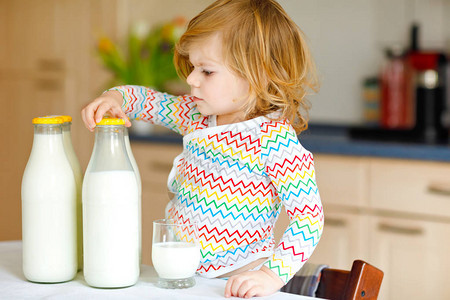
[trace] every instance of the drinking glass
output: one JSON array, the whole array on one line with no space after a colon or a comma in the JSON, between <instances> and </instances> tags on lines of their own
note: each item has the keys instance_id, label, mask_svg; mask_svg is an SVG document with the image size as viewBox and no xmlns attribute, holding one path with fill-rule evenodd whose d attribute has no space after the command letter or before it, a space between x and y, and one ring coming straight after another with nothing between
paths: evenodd
<instances>
[{"instance_id":1,"label":"drinking glass","mask_svg":"<svg viewBox=\"0 0 450 300\"><path fill-rule=\"evenodd\" d=\"M196 223L181 223L171 219L161 219L153 222L152 263L158 275L158 286L164 288L172 289L187 288L195 285L195 281L194 276L200 261L200 250L198 238L198 229Z\"/></svg>"}]
</instances>

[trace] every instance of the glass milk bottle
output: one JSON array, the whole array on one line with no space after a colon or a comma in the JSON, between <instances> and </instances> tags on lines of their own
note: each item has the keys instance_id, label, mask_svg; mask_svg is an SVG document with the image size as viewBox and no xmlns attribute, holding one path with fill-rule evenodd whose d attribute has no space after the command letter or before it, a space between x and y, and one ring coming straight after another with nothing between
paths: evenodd
<instances>
[{"instance_id":1,"label":"glass milk bottle","mask_svg":"<svg viewBox=\"0 0 450 300\"><path fill-rule=\"evenodd\" d=\"M76 216L76 184L72 169L64 149L62 129L63 118L55 117L33 118L34 130L34 136L32 150L24 172L21 189L22 201L22 230L23 252L23 271L26 278L31 281L36 282L48 283L69 281L74 278L77 272Z\"/></svg>"},{"instance_id":2,"label":"glass milk bottle","mask_svg":"<svg viewBox=\"0 0 450 300\"><path fill-rule=\"evenodd\" d=\"M105 118L97 124L95 131L95 142L93 152L84 177L82 191L84 255L84 276L87 283L93 287L106 288L114 288L130 286L137 282L139 275L139 194L137 180L127 153L124 136L124 119Z\"/></svg>"},{"instance_id":3,"label":"glass milk bottle","mask_svg":"<svg viewBox=\"0 0 450 300\"><path fill-rule=\"evenodd\" d=\"M142 186L140 174L139 170L130 145L129 136L127 128L125 126L124 130L124 134L125 144L130 162L131 162L136 178L138 186L138 195L139 200L138 204L139 210L139 253L140 263L142 260L142 226Z\"/></svg>"},{"instance_id":4,"label":"glass milk bottle","mask_svg":"<svg viewBox=\"0 0 450 300\"><path fill-rule=\"evenodd\" d=\"M78 264L78 270L81 270L83 265L82 256L83 247L82 228L82 206L81 202L82 184L82 173L80 164L73 147L71 135L71 127L72 117L67 115L62 115L59 117L63 118L64 122L62 126L63 139L64 147L75 177L77 194L77 199L76 203L77 207L77 242Z\"/></svg>"}]
</instances>

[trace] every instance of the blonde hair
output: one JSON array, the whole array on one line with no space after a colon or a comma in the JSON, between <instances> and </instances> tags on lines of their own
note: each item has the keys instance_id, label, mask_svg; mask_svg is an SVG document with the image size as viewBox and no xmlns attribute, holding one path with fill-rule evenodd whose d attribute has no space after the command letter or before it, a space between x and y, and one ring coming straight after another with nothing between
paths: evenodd
<instances>
[{"instance_id":1,"label":"blonde hair","mask_svg":"<svg viewBox=\"0 0 450 300\"><path fill-rule=\"evenodd\" d=\"M222 34L223 56L228 67L236 74L246 79L250 84L249 97L245 110L247 119L280 111L279 119L288 119L298 133L307 129L308 111L310 107L309 103L305 97L310 90L317 91L318 87L315 66L302 32L277 2L272 0L218 0L209 6L190 21L187 29L175 47L174 64L180 76L186 79L193 69L192 65L189 60L189 47L205 40L218 32Z\"/></svg>"}]
</instances>

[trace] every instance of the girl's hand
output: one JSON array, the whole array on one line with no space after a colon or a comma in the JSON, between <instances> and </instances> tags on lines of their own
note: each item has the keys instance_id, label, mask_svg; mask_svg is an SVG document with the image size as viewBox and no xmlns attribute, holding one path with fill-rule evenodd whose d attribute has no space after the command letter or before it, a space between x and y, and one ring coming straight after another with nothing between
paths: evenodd
<instances>
[{"instance_id":1,"label":"girl's hand","mask_svg":"<svg viewBox=\"0 0 450 300\"><path fill-rule=\"evenodd\" d=\"M260 270L252 271L247 271L229 278L225 287L225 297L229 297L233 296L243 298L250 298L256 296L266 296L272 294L280 289L285 283L271 271L271 270L264 266L262 266Z\"/></svg>"},{"instance_id":2,"label":"girl's hand","mask_svg":"<svg viewBox=\"0 0 450 300\"><path fill-rule=\"evenodd\" d=\"M108 113L112 117L125 119L125 126L130 127L131 123L128 118L122 110L121 107L123 100L121 93L117 91L109 91L106 92L86 106L81 112L82 119L88 129L92 132L96 125L96 123L100 122L105 114Z\"/></svg>"}]
</instances>

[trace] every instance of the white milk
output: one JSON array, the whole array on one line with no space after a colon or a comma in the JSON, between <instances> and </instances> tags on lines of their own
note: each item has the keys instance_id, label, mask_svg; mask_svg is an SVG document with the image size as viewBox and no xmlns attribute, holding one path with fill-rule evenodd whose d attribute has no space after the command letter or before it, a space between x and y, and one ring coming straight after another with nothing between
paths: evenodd
<instances>
[{"instance_id":1,"label":"white milk","mask_svg":"<svg viewBox=\"0 0 450 300\"><path fill-rule=\"evenodd\" d=\"M137 282L139 274L139 264L138 191L134 171L105 171L99 172L86 173L83 185L83 222L84 254L84 274L86 282L90 285L96 287L120 287L131 286Z\"/></svg>"},{"instance_id":2,"label":"white milk","mask_svg":"<svg viewBox=\"0 0 450 300\"><path fill-rule=\"evenodd\" d=\"M200 248L194 244L185 242L164 242L162 243L156 243L152 245L152 261L155 269L160 277L166 279L182 279L194 276L200 261Z\"/></svg>"},{"instance_id":3,"label":"white milk","mask_svg":"<svg viewBox=\"0 0 450 300\"><path fill-rule=\"evenodd\" d=\"M59 282L71 280L75 277L77 269L76 232L76 186L72 170L63 148L62 134L35 134L32 151L22 179L22 229L23 251L23 269L25 277L30 281L41 282Z\"/></svg>"},{"instance_id":4,"label":"white milk","mask_svg":"<svg viewBox=\"0 0 450 300\"><path fill-rule=\"evenodd\" d=\"M63 124L63 141L66 154L73 171L76 183L77 198L76 202L77 218L77 242L78 264L78 270L81 270L83 265L82 256L83 245L82 230L82 202L81 198L82 190L82 185L83 177L80 164L73 147L72 141L71 137L70 124Z\"/></svg>"}]
</instances>

